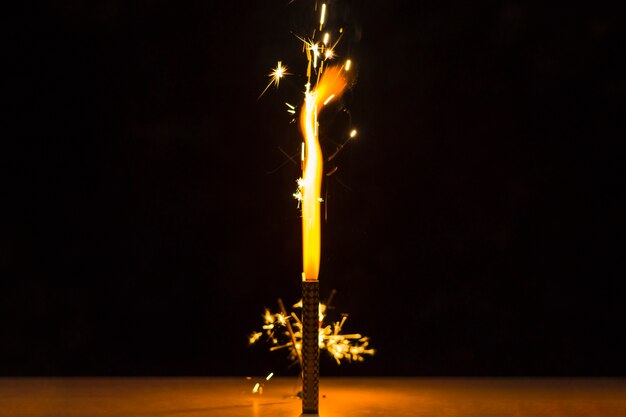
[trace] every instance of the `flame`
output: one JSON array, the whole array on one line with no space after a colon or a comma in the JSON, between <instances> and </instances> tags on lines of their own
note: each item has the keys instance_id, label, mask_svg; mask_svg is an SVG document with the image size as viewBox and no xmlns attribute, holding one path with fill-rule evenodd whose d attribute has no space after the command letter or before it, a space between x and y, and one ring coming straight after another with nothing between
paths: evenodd
<instances>
[{"instance_id":1,"label":"flame","mask_svg":"<svg viewBox=\"0 0 626 417\"><path fill-rule=\"evenodd\" d=\"M318 124L317 119L318 113L330 99L338 97L345 89L348 83L342 67L331 66L325 69L320 78L314 90L310 91L310 83L306 85L305 100L300 119L301 129L304 136L303 176L298 182L301 195L302 207L303 249L303 280L318 280L321 246L321 214L320 204L321 182L323 171L323 159L320 145L318 139Z\"/></svg>"}]
</instances>

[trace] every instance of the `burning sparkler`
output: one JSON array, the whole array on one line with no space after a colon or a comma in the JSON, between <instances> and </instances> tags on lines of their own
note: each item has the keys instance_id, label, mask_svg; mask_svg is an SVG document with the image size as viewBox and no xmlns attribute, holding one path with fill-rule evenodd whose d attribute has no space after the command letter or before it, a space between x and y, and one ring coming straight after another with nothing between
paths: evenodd
<instances>
[{"instance_id":1,"label":"burning sparkler","mask_svg":"<svg viewBox=\"0 0 626 417\"><path fill-rule=\"evenodd\" d=\"M319 12L319 28L315 27L310 37L300 37L307 60L307 65L304 101L300 115L300 126L304 139L302 146L302 176L298 181L298 189L294 196L298 199L302 214L302 257L303 261L302 282L302 321L293 313L287 317L285 310L275 315L266 310L266 330L270 331L277 325L286 326L291 339L285 346L291 346L293 355L298 359L302 370L303 390L303 413L318 413L319 351L325 348L339 363L342 359L359 360L364 353L369 353L368 339L357 335L339 335L346 318L329 326L319 326L322 321L319 315L319 280L321 241L321 187L323 175L323 157L319 141L318 114L330 103L338 99L348 86L348 72L353 64L349 59L342 65L324 65L336 57L335 48L344 30L340 29L336 41L331 45L331 31L323 32L330 11L325 2L315 9ZM286 74L286 68L279 60L277 67L269 74L270 80L261 95L273 84L278 87L280 79ZM287 103L290 113L295 114L295 107ZM355 131L349 135L354 138ZM320 42L316 36L321 36ZM278 349L284 346L274 346Z\"/></svg>"}]
</instances>

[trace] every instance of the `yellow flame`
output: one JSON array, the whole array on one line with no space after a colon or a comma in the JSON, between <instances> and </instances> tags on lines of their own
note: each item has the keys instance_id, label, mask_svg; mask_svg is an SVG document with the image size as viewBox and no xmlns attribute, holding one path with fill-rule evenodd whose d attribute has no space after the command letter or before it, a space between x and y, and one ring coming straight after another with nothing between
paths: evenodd
<instances>
[{"instance_id":1,"label":"yellow flame","mask_svg":"<svg viewBox=\"0 0 626 417\"><path fill-rule=\"evenodd\" d=\"M318 125L317 118L319 106L332 96L338 97L344 90L347 85L345 74L340 67L328 67L321 76L315 89L311 92L309 83L305 94L305 102L301 114L300 122L305 141L305 151L302 178L299 183L302 196L303 255L303 280L318 280L321 246L321 217L320 203L321 183L323 168L323 160L318 138Z\"/></svg>"}]
</instances>

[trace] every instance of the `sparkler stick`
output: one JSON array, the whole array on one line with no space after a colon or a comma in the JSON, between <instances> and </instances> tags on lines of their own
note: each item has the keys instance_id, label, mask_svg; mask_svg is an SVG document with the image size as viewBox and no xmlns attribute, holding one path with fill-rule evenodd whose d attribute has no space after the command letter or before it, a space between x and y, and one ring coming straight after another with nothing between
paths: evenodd
<instances>
[{"instance_id":1,"label":"sparkler stick","mask_svg":"<svg viewBox=\"0 0 626 417\"><path fill-rule=\"evenodd\" d=\"M302 325L303 329L302 346L303 374L302 405L304 414L318 414L319 392L319 281L315 280L304 280L302 288L303 292L303 296Z\"/></svg>"}]
</instances>

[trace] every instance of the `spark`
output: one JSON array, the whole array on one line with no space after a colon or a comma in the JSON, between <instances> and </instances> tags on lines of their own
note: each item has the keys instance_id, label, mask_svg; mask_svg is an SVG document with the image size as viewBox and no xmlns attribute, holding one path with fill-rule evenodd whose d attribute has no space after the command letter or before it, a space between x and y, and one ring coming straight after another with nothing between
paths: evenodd
<instances>
[{"instance_id":1,"label":"spark","mask_svg":"<svg viewBox=\"0 0 626 417\"><path fill-rule=\"evenodd\" d=\"M262 332L255 332L249 336L249 343L250 345L253 344L260 339L263 334Z\"/></svg>"},{"instance_id":2,"label":"spark","mask_svg":"<svg viewBox=\"0 0 626 417\"><path fill-rule=\"evenodd\" d=\"M328 46L325 47L325 59L328 60L334 58L335 54L335 49L336 47L339 43L343 35L341 33L340 35L337 39L332 45Z\"/></svg>"},{"instance_id":3,"label":"spark","mask_svg":"<svg viewBox=\"0 0 626 417\"><path fill-rule=\"evenodd\" d=\"M363 362L366 356L373 356L376 350L369 346L369 338L358 333L342 334L348 315L343 313L341 320L327 322L329 306L323 303L319 303L319 319L320 323L319 334L319 345L320 351L326 351L329 355L339 365L344 362ZM272 313L267 310L263 316L265 321L263 325L264 332L254 332L265 334L270 344L269 351L288 350L288 359L298 364L302 346L302 324L295 312L288 313L286 312ZM297 309L302 309L302 300L291 307ZM287 331L287 323L291 327L291 331ZM261 337L255 338L255 343L259 341ZM271 329L265 328L271 325Z\"/></svg>"},{"instance_id":4,"label":"spark","mask_svg":"<svg viewBox=\"0 0 626 417\"><path fill-rule=\"evenodd\" d=\"M320 30L321 30L325 22L326 8L326 4L324 3L322 3L320 17Z\"/></svg>"},{"instance_id":5,"label":"spark","mask_svg":"<svg viewBox=\"0 0 626 417\"><path fill-rule=\"evenodd\" d=\"M288 68L285 66L283 66L281 61L278 61L276 68L272 69L272 71L267 76L270 77L270 81L263 91L261 93L257 99L259 99L268 89L273 83L277 89L279 85L280 79L286 75L291 75L287 72Z\"/></svg>"},{"instance_id":6,"label":"spark","mask_svg":"<svg viewBox=\"0 0 626 417\"><path fill-rule=\"evenodd\" d=\"M309 38L309 39L296 35L296 38L300 40L303 44L303 48L306 53L308 63L307 76L310 84L311 68L316 69L318 68L318 61L323 54L324 61L334 58L335 54L335 48L341 39L341 34L338 38L332 45L327 45L330 38L330 34L326 33L323 38L321 45L313 39ZM321 75L323 66L323 60L317 75ZM307 90L308 92L311 88L309 84Z\"/></svg>"},{"instance_id":7,"label":"spark","mask_svg":"<svg viewBox=\"0 0 626 417\"><path fill-rule=\"evenodd\" d=\"M289 103L285 103L286 106L288 107L287 112L291 114L295 114L296 112L295 107Z\"/></svg>"},{"instance_id":8,"label":"spark","mask_svg":"<svg viewBox=\"0 0 626 417\"><path fill-rule=\"evenodd\" d=\"M268 75L272 78L272 81L278 88L280 79L285 75L287 75L287 68L286 66L282 66L282 62L278 61L277 67Z\"/></svg>"},{"instance_id":9,"label":"spark","mask_svg":"<svg viewBox=\"0 0 626 417\"><path fill-rule=\"evenodd\" d=\"M351 67L352 63L353 62L349 59L347 60L346 61L344 67L345 71L349 71Z\"/></svg>"},{"instance_id":10,"label":"spark","mask_svg":"<svg viewBox=\"0 0 626 417\"><path fill-rule=\"evenodd\" d=\"M310 46L309 50L312 51L313 55L313 68L317 68L317 64L320 53L319 50L319 45L316 43L315 43Z\"/></svg>"},{"instance_id":11,"label":"spark","mask_svg":"<svg viewBox=\"0 0 626 417\"><path fill-rule=\"evenodd\" d=\"M296 182L297 184L297 188L296 192L293 193L293 197L299 202L298 205L304 199L303 192L304 185L304 181L302 178L298 178Z\"/></svg>"},{"instance_id":12,"label":"spark","mask_svg":"<svg viewBox=\"0 0 626 417\"><path fill-rule=\"evenodd\" d=\"M329 156L331 157L328 157L328 161L332 161L346 145L350 140L355 138L356 137L358 133L356 129L352 129L348 135L347 139L344 142L338 146L334 153ZM326 174L329 175L331 174Z\"/></svg>"},{"instance_id":13,"label":"spark","mask_svg":"<svg viewBox=\"0 0 626 417\"><path fill-rule=\"evenodd\" d=\"M328 104L335 96L334 94L331 94L323 103L324 106Z\"/></svg>"},{"instance_id":14,"label":"spark","mask_svg":"<svg viewBox=\"0 0 626 417\"><path fill-rule=\"evenodd\" d=\"M263 393L264 383L262 382L256 382L252 389L252 393L255 394L262 395ZM264 378L265 381L269 381L274 375L274 374L275 373L271 372ZM246 380L250 380L253 378L249 377L246 377Z\"/></svg>"}]
</instances>

